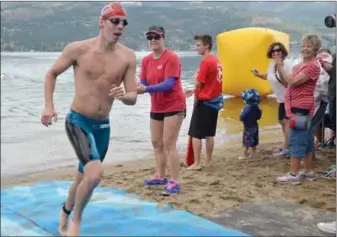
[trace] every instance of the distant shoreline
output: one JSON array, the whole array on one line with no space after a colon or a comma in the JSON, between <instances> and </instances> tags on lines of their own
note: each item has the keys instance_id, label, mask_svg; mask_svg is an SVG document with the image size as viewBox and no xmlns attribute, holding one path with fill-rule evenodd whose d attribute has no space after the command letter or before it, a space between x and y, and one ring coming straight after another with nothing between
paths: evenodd
<instances>
[{"instance_id":1,"label":"distant shoreline","mask_svg":"<svg viewBox=\"0 0 337 237\"><path fill-rule=\"evenodd\" d=\"M1 51L1 56L11 56L16 54L27 55L32 54L30 55L39 54L48 54L57 55L63 52L59 51ZM185 56L193 56L198 57L197 53L194 51L193 50L185 51L181 50L183 51L175 51L178 55ZM293 52L292 54L291 52L289 57L293 60L295 60L297 57L298 59L299 53L297 52ZM135 53L142 56L143 54L144 56L151 53L150 51L135 51ZM216 55L217 55L217 52L212 52Z\"/></svg>"}]
</instances>

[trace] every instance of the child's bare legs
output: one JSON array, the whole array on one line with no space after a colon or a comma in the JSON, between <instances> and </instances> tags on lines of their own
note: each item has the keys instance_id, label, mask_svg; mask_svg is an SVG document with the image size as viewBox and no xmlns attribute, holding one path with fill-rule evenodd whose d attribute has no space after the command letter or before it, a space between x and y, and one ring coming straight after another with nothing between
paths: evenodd
<instances>
[{"instance_id":1,"label":"child's bare legs","mask_svg":"<svg viewBox=\"0 0 337 237\"><path fill-rule=\"evenodd\" d=\"M243 156L247 158L248 156L248 152L249 148L248 147L244 147L243 154Z\"/></svg>"},{"instance_id":2,"label":"child's bare legs","mask_svg":"<svg viewBox=\"0 0 337 237\"><path fill-rule=\"evenodd\" d=\"M242 156L239 156L238 158L239 160L243 160L248 158L248 150L249 148L248 147L244 147L243 150Z\"/></svg>"},{"instance_id":3,"label":"child's bare legs","mask_svg":"<svg viewBox=\"0 0 337 237\"><path fill-rule=\"evenodd\" d=\"M250 155L250 158L253 158L251 159L255 158L256 154L256 148L258 147L254 146L256 147L252 147L252 151Z\"/></svg>"}]
</instances>

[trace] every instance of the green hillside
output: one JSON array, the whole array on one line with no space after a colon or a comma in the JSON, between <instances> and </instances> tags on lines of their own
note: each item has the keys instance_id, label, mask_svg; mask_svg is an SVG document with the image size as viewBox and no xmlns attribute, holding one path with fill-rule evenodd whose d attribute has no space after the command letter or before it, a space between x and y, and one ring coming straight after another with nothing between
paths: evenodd
<instances>
[{"instance_id":1,"label":"green hillside","mask_svg":"<svg viewBox=\"0 0 337 237\"><path fill-rule=\"evenodd\" d=\"M181 50L189 50L193 44L193 35L197 33L207 33L214 36L223 31L246 27L259 26L284 31L290 34L292 41L298 41L303 34L313 32L320 34L329 46L334 45L335 39L334 31L325 28L323 22L324 18L312 17L312 22L303 22L305 18L301 18L301 14L297 14L298 21L289 17L292 8L286 7L279 3L286 10L280 10L276 15L273 11L254 9L251 2L246 9L242 6L237 6L225 3L215 3L208 5L203 4L179 3L180 7L171 3L165 3L166 7L156 3L145 3L141 6L126 4L128 15L129 24L121 42L136 50L147 49L147 43L144 37L144 32L150 25L157 24L164 26L167 31L169 47ZM46 51L60 51L68 42L93 37L98 34L98 15L105 2L1 2L1 51L25 51L29 50ZM306 18L309 14L302 13Z\"/></svg>"}]
</instances>

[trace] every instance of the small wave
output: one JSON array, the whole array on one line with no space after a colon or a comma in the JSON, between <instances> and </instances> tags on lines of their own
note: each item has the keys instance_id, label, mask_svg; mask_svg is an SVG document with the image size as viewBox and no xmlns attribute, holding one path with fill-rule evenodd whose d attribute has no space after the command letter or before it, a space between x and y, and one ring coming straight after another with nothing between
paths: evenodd
<instances>
[{"instance_id":1,"label":"small wave","mask_svg":"<svg viewBox=\"0 0 337 237\"><path fill-rule=\"evenodd\" d=\"M8 74L4 73L1 73L1 81L6 80L10 80L15 79L15 76L13 75Z\"/></svg>"}]
</instances>

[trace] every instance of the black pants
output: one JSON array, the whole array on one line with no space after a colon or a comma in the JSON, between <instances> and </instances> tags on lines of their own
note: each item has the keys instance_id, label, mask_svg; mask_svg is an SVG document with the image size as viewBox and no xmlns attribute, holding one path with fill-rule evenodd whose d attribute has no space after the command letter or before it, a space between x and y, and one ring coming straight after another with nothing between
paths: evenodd
<instances>
[{"instance_id":1,"label":"black pants","mask_svg":"<svg viewBox=\"0 0 337 237\"><path fill-rule=\"evenodd\" d=\"M281 121L285 119L289 119L286 115L285 104L283 103L279 103L278 110L278 120Z\"/></svg>"},{"instance_id":2,"label":"black pants","mask_svg":"<svg viewBox=\"0 0 337 237\"><path fill-rule=\"evenodd\" d=\"M322 100L320 103L320 106L316 113L314 115L311 121L311 128L313 132L313 136L321 126L322 122L324 118L327 105L327 103Z\"/></svg>"},{"instance_id":3,"label":"black pants","mask_svg":"<svg viewBox=\"0 0 337 237\"><path fill-rule=\"evenodd\" d=\"M193 111L189 129L188 134L190 136L194 138L203 139L207 137L213 137L217 134L216 133L218 114L218 110L209 106L204 104L202 101L198 101L195 105Z\"/></svg>"}]
</instances>

